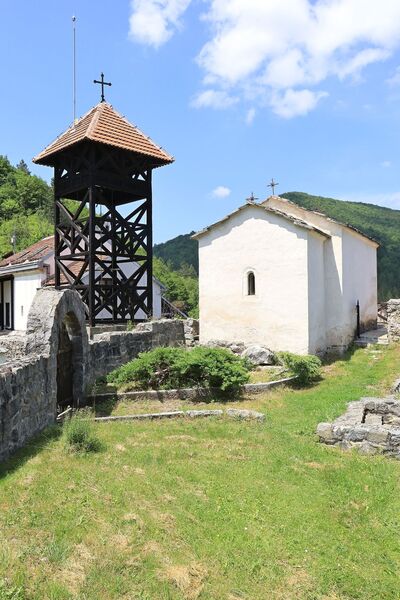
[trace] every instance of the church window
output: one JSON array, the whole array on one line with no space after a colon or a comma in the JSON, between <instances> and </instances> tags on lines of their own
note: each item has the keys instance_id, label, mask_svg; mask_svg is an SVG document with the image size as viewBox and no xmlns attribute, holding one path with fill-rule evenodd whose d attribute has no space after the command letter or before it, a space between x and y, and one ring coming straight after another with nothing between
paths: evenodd
<instances>
[{"instance_id":1,"label":"church window","mask_svg":"<svg viewBox=\"0 0 400 600\"><path fill-rule=\"evenodd\" d=\"M253 272L249 272L247 278L248 295L251 296L251 295L255 295L255 276Z\"/></svg>"}]
</instances>

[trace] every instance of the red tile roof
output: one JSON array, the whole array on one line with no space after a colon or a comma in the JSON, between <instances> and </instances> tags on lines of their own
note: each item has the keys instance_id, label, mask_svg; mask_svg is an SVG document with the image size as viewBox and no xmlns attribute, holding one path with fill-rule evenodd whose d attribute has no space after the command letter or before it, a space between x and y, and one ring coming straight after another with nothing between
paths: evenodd
<instances>
[{"instance_id":1,"label":"red tile roof","mask_svg":"<svg viewBox=\"0 0 400 600\"><path fill-rule=\"evenodd\" d=\"M54 251L54 236L49 236L14 254L0 261L0 267L7 267L11 265L18 265L28 263L36 262L45 257Z\"/></svg>"},{"instance_id":2,"label":"red tile roof","mask_svg":"<svg viewBox=\"0 0 400 600\"><path fill-rule=\"evenodd\" d=\"M84 140L89 140L116 147L153 158L157 166L165 165L173 162L174 158L168 154L141 131L120 114L109 104L105 102L100 102L61 135L34 158L33 162L52 166L51 157L64 149Z\"/></svg>"}]
</instances>

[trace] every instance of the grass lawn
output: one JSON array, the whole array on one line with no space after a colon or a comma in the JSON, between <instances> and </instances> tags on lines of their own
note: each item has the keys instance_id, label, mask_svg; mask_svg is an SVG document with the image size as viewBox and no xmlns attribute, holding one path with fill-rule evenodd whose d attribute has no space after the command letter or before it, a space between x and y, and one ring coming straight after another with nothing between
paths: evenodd
<instances>
[{"instance_id":1,"label":"grass lawn","mask_svg":"<svg viewBox=\"0 0 400 600\"><path fill-rule=\"evenodd\" d=\"M234 406L251 406L267 414L266 423L240 422L226 419L147 422L120 422L95 425L105 447L100 453L82 456L67 453L56 430L28 446L0 470L0 583L0 600L120 599L129 600L261 600L278 599L369 600L400 599L400 463L380 457L364 457L319 444L314 433L317 423L333 419L343 411L347 402L363 396L384 393L400 371L400 346L357 351L343 360L324 367L324 380L305 390L282 389L238 402Z\"/></svg>"}]
</instances>

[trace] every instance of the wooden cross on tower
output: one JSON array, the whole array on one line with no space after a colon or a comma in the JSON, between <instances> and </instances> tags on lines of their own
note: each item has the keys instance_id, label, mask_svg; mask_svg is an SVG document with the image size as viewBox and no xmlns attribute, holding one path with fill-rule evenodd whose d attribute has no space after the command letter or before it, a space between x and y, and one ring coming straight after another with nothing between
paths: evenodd
<instances>
[{"instance_id":1,"label":"wooden cross on tower","mask_svg":"<svg viewBox=\"0 0 400 600\"><path fill-rule=\"evenodd\" d=\"M104 75L102 71L101 76L101 80L93 80L93 83L102 85L101 86L101 102L103 102L105 101L104 90L104 86L110 86L113 84L110 82L105 82L104 79Z\"/></svg>"},{"instance_id":2,"label":"wooden cross on tower","mask_svg":"<svg viewBox=\"0 0 400 600\"><path fill-rule=\"evenodd\" d=\"M272 191L272 195L275 195L275 187L279 185L279 183L275 182L273 178L272 177L271 182L267 187L271 187Z\"/></svg>"}]
</instances>

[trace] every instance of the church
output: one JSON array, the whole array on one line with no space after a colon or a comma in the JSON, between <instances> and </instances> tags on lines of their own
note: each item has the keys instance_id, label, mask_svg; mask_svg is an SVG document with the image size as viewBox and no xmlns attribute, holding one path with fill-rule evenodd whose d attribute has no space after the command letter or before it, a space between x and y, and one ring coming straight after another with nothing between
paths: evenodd
<instances>
[{"instance_id":1,"label":"church","mask_svg":"<svg viewBox=\"0 0 400 600\"><path fill-rule=\"evenodd\" d=\"M286 199L274 195L259 204L252 199L224 218L193 235L199 246L199 283L200 343L206 343L215 340L265 345L273 351L289 351L300 354L323 354L327 352L342 352L352 343L358 329L364 331L376 327L377 308L377 242L349 225L341 223L321 213L305 209Z\"/></svg>"}]
</instances>

